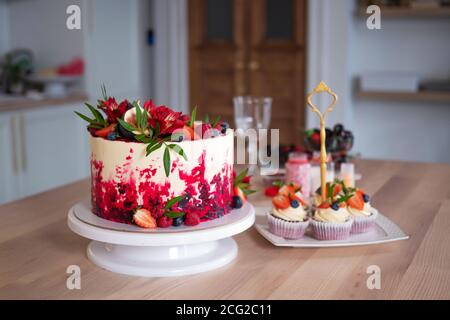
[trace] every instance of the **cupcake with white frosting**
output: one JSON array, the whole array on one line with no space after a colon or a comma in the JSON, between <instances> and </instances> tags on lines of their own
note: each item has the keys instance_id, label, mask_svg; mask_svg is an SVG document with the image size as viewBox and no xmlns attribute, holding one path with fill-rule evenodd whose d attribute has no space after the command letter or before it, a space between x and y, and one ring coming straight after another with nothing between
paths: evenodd
<instances>
[{"instance_id":1,"label":"cupcake with white frosting","mask_svg":"<svg viewBox=\"0 0 450 320\"><path fill-rule=\"evenodd\" d=\"M377 210L372 207L370 203L370 197L366 194L360 189L356 189L352 197L346 201L349 214L353 217L354 221L352 228L351 233L363 233L371 230L375 224L376 219L378 214Z\"/></svg>"},{"instance_id":2,"label":"cupcake with white frosting","mask_svg":"<svg viewBox=\"0 0 450 320\"><path fill-rule=\"evenodd\" d=\"M285 185L280 188L278 193L272 200L273 208L268 214L268 223L270 232L286 239L297 239L302 238L309 224L309 219L307 213L307 206L299 187L293 184Z\"/></svg>"},{"instance_id":3,"label":"cupcake with white frosting","mask_svg":"<svg viewBox=\"0 0 450 320\"><path fill-rule=\"evenodd\" d=\"M327 197L324 202L321 198L317 198L318 204L314 212L311 222L313 237L319 240L343 240L349 238L353 223L353 218L348 211L346 201L353 195L347 188L343 193L341 181L337 181L332 184L327 184Z\"/></svg>"}]
</instances>

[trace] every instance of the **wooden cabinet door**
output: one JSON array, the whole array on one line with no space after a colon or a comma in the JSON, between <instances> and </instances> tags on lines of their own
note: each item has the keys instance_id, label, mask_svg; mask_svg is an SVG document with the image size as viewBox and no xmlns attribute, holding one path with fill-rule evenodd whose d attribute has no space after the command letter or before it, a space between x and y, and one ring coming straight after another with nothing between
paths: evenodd
<instances>
[{"instance_id":1,"label":"wooden cabinet door","mask_svg":"<svg viewBox=\"0 0 450 320\"><path fill-rule=\"evenodd\" d=\"M191 106L198 105L203 116L206 112L212 117L219 115L234 127L232 97L238 95L271 96L273 100L271 127L280 129L280 143L298 143L302 137L304 122L305 99L304 95L305 81L305 0L189 0L189 46L190 98Z\"/></svg>"},{"instance_id":2,"label":"wooden cabinet door","mask_svg":"<svg viewBox=\"0 0 450 320\"><path fill-rule=\"evenodd\" d=\"M207 112L211 119L218 116L232 124L233 116L233 109L232 100L233 96L245 94L247 90L246 85L246 47L247 43L245 29L245 0L189 0L189 49L190 99L191 107L197 105L199 109L199 115L204 116Z\"/></svg>"},{"instance_id":3,"label":"wooden cabinet door","mask_svg":"<svg viewBox=\"0 0 450 320\"><path fill-rule=\"evenodd\" d=\"M250 13L251 17L250 36L249 59L248 63L250 94L269 96L273 98L271 127L280 129L280 141L287 144L299 142L302 137L302 133L304 129L305 91L305 0L251 0L251 8Z\"/></svg>"}]
</instances>

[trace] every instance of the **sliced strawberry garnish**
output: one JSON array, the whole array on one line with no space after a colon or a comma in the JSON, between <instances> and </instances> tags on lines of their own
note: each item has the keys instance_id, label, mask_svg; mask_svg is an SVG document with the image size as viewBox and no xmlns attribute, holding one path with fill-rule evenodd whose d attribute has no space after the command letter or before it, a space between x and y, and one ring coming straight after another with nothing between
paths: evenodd
<instances>
[{"instance_id":1,"label":"sliced strawberry garnish","mask_svg":"<svg viewBox=\"0 0 450 320\"><path fill-rule=\"evenodd\" d=\"M155 218L151 215L150 211L146 209L137 209L133 216L133 219L135 223L139 226L143 228L155 228L157 227L157 223Z\"/></svg>"},{"instance_id":2,"label":"sliced strawberry garnish","mask_svg":"<svg viewBox=\"0 0 450 320\"><path fill-rule=\"evenodd\" d=\"M337 183L338 184L335 184L333 191L333 197L335 196L342 191L342 187L341 184Z\"/></svg>"},{"instance_id":3,"label":"sliced strawberry garnish","mask_svg":"<svg viewBox=\"0 0 450 320\"><path fill-rule=\"evenodd\" d=\"M296 200L300 203L301 203L302 206L305 206L306 204L306 203L298 194L298 193L294 194L290 194L289 199L292 200Z\"/></svg>"},{"instance_id":4,"label":"sliced strawberry garnish","mask_svg":"<svg viewBox=\"0 0 450 320\"><path fill-rule=\"evenodd\" d=\"M237 197L241 198L242 202L244 203L246 201L246 197L242 189L237 186L235 186L233 190L233 195L235 196L239 196Z\"/></svg>"},{"instance_id":5,"label":"sliced strawberry garnish","mask_svg":"<svg viewBox=\"0 0 450 320\"><path fill-rule=\"evenodd\" d=\"M182 129L183 135L184 136L186 140L194 140L194 130L190 127L185 125Z\"/></svg>"},{"instance_id":6,"label":"sliced strawberry garnish","mask_svg":"<svg viewBox=\"0 0 450 320\"><path fill-rule=\"evenodd\" d=\"M276 208L281 209L287 209L290 205L290 201L288 197L284 195L280 194L279 194L272 199L272 203Z\"/></svg>"},{"instance_id":7,"label":"sliced strawberry garnish","mask_svg":"<svg viewBox=\"0 0 450 320\"><path fill-rule=\"evenodd\" d=\"M102 129L96 131L95 134L96 136L105 138L109 135L108 134L115 131L117 125L118 124L114 123Z\"/></svg>"},{"instance_id":8,"label":"sliced strawberry garnish","mask_svg":"<svg viewBox=\"0 0 450 320\"><path fill-rule=\"evenodd\" d=\"M283 185L279 190L279 194L289 197L290 194L295 194L295 188L293 186L289 185Z\"/></svg>"},{"instance_id":9,"label":"sliced strawberry garnish","mask_svg":"<svg viewBox=\"0 0 450 320\"><path fill-rule=\"evenodd\" d=\"M351 198L347 200L347 204L352 208L359 210L363 210L364 206L364 201L362 193L359 191L357 191Z\"/></svg>"},{"instance_id":10,"label":"sliced strawberry garnish","mask_svg":"<svg viewBox=\"0 0 450 320\"><path fill-rule=\"evenodd\" d=\"M329 203L328 202L324 202L322 203L317 207L321 209L326 209L331 207Z\"/></svg>"}]
</instances>

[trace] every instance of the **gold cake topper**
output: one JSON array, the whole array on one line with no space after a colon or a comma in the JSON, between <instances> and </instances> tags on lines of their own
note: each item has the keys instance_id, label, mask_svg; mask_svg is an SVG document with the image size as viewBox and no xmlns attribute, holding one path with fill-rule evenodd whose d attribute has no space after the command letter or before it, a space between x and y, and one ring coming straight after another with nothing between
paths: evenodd
<instances>
[{"instance_id":1,"label":"gold cake topper","mask_svg":"<svg viewBox=\"0 0 450 320\"><path fill-rule=\"evenodd\" d=\"M338 98L337 94L332 91L322 80L313 90L307 97L307 102L310 106L313 112L317 114L319 118L320 122L320 155L321 165L320 169L321 177L321 191L322 201L325 202L327 197L326 178L326 165L327 157L325 145L326 136L325 127L325 122L327 114L332 111L334 107L337 102ZM314 95L321 92L325 92L331 95L333 99L332 103L327 107L324 113L321 113L319 109L313 104L311 100Z\"/></svg>"}]
</instances>

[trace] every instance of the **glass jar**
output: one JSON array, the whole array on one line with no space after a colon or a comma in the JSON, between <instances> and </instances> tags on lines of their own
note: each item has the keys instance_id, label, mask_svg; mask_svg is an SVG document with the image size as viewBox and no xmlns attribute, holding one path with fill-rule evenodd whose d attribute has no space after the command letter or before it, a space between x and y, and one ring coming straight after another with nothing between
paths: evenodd
<instances>
[{"instance_id":1,"label":"glass jar","mask_svg":"<svg viewBox=\"0 0 450 320\"><path fill-rule=\"evenodd\" d=\"M311 165L309 164L307 154L298 152L294 152L289 154L288 160L286 164L286 171L285 182L288 183L292 182L301 186L301 191L304 196L309 197L311 190Z\"/></svg>"}]
</instances>

